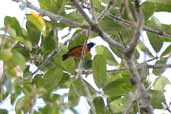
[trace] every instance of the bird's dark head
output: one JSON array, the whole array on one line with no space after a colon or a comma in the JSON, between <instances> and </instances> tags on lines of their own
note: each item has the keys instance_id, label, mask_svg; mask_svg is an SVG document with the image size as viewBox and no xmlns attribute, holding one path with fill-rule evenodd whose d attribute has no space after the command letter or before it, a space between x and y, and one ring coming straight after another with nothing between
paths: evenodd
<instances>
[{"instance_id":1,"label":"bird's dark head","mask_svg":"<svg viewBox=\"0 0 171 114\"><path fill-rule=\"evenodd\" d=\"M91 42L87 44L88 49L90 50L95 44L96 43Z\"/></svg>"}]
</instances>

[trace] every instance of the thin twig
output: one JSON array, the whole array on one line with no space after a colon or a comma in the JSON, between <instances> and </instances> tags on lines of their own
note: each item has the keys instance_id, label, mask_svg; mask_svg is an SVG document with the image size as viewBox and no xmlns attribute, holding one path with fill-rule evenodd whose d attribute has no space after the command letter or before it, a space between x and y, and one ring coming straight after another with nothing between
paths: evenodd
<instances>
[{"instance_id":1,"label":"thin twig","mask_svg":"<svg viewBox=\"0 0 171 114\"><path fill-rule=\"evenodd\" d=\"M114 15L110 13L106 13L106 15L104 16L106 16L113 20L114 21L116 21L120 23L121 24L123 24L130 27L136 28L135 23L131 21L129 21L120 17ZM164 31L153 29L155 28L151 28L149 27L144 25L143 30L145 30L145 31L153 33L163 37L163 38L168 37L166 38L171 38L171 34L168 33ZM95 7L95 11L101 14L101 13L104 11ZM88 9L90 8L83 5L83 7Z\"/></svg>"},{"instance_id":2,"label":"thin twig","mask_svg":"<svg viewBox=\"0 0 171 114\"><path fill-rule=\"evenodd\" d=\"M94 7L93 0L90 0L90 5L91 9L90 7L91 11L90 9L92 16L92 18L96 24L97 22L97 20L95 14Z\"/></svg>"},{"instance_id":3,"label":"thin twig","mask_svg":"<svg viewBox=\"0 0 171 114\"><path fill-rule=\"evenodd\" d=\"M96 114L96 110L94 104L93 105L93 100L91 94L87 85L82 77L83 66L83 62L85 53L87 46L87 42L90 35L90 30L89 28L88 37L85 41L82 49L80 61L78 67L78 71L76 77L77 79L79 77L83 85L83 88L86 94L86 96L89 98L87 100L91 107L91 110L89 110L93 113L91 114Z\"/></svg>"},{"instance_id":4,"label":"thin twig","mask_svg":"<svg viewBox=\"0 0 171 114\"><path fill-rule=\"evenodd\" d=\"M165 106L165 109L169 112L171 113L171 109L169 108L169 104L167 104L166 99L166 97L164 102Z\"/></svg>"},{"instance_id":5,"label":"thin twig","mask_svg":"<svg viewBox=\"0 0 171 114\"><path fill-rule=\"evenodd\" d=\"M146 67L151 68L171 68L171 64L158 64L154 65L149 65Z\"/></svg>"},{"instance_id":6,"label":"thin twig","mask_svg":"<svg viewBox=\"0 0 171 114\"><path fill-rule=\"evenodd\" d=\"M56 48L49 54L48 55L41 65L31 74L32 76L36 74L38 71L43 69L48 63L57 53L61 51L62 48L58 49L59 48Z\"/></svg>"},{"instance_id":7,"label":"thin twig","mask_svg":"<svg viewBox=\"0 0 171 114\"><path fill-rule=\"evenodd\" d=\"M69 42L78 38L81 38L79 37L88 31L86 30L81 31L79 34L74 35L76 36L71 36L73 37L69 39L64 42L64 46L65 45Z\"/></svg>"},{"instance_id":8,"label":"thin twig","mask_svg":"<svg viewBox=\"0 0 171 114\"><path fill-rule=\"evenodd\" d=\"M143 67L145 67L149 69L151 68L155 69L156 68L171 68L171 64L161 64L149 65L145 63L142 63L136 66L138 70L139 69ZM108 73L113 73L111 74L116 73L122 72L128 70L128 67L124 67L117 69L107 70ZM91 74L94 72L91 70L83 70L82 73L85 74Z\"/></svg>"},{"instance_id":9,"label":"thin twig","mask_svg":"<svg viewBox=\"0 0 171 114\"><path fill-rule=\"evenodd\" d=\"M121 41L124 47L127 48L126 44L123 38L121 33L119 32L118 31L119 38Z\"/></svg>"},{"instance_id":10,"label":"thin twig","mask_svg":"<svg viewBox=\"0 0 171 114\"><path fill-rule=\"evenodd\" d=\"M100 16L99 16L97 20L98 20L98 23L101 22L108 12L115 1L116 0L110 0L107 6L102 12Z\"/></svg>"},{"instance_id":11,"label":"thin twig","mask_svg":"<svg viewBox=\"0 0 171 114\"><path fill-rule=\"evenodd\" d=\"M125 9L125 10L127 14L129 19L133 21L134 20L133 16L129 7L128 0L124 0L124 4L123 2Z\"/></svg>"},{"instance_id":12,"label":"thin twig","mask_svg":"<svg viewBox=\"0 0 171 114\"><path fill-rule=\"evenodd\" d=\"M78 71L76 76L77 78L81 76L82 73L82 70L83 68L82 68L83 67L83 60L84 60L85 51L87 47L86 45L87 45L88 38L85 40L82 48L82 52L81 52L81 58L80 58L80 61L78 65ZM89 34L89 33L88 33ZM88 37L89 37L89 36Z\"/></svg>"}]
</instances>

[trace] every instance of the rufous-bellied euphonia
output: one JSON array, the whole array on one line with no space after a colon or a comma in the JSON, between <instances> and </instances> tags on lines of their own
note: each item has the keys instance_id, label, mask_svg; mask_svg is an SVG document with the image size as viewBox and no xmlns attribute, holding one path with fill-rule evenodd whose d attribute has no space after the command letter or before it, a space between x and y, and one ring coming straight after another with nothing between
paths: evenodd
<instances>
[{"instance_id":1,"label":"rufous-bellied euphonia","mask_svg":"<svg viewBox=\"0 0 171 114\"><path fill-rule=\"evenodd\" d=\"M63 60L65 60L70 57L73 57L79 59L81 56L82 51L83 47L83 45L78 45L78 46L71 48L67 53L62 56ZM95 44L96 43L91 42L90 43L89 42L85 48L85 55L86 57L89 53L91 49Z\"/></svg>"}]
</instances>

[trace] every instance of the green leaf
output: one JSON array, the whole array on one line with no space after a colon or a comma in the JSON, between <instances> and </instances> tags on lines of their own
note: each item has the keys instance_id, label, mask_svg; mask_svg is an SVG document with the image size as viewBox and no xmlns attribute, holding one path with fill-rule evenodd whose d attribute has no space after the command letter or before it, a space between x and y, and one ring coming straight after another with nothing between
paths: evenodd
<instances>
[{"instance_id":1,"label":"green leaf","mask_svg":"<svg viewBox=\"0 0 171 114\"><path fill-rule=\"evenodd\" d=\"M151 98L153 108L158 109L162 109L163 107L162 103L166 102L165 101L165 98L163 92L158 90L150 90L149 92L152 97Z\"/></svg>"},{"instance_id":2,"label":"green leaf","mask_svg":"<svg viewBox=\"0 0 171 114\"><path fill-rule=\"evenodd\" d=\"M121 28L119 24L116 22L115 22L111 19L107 17L104 17L104 18L100 23L101 28L103 28L103 30L109 34L113 34L114 32L115 31Z\"/></svg>"},{"instance_id":3,"label":"green leaf","mask_svg":"<svg viewBox=\"0 0 171 114\"><path fill-rule=\"evenodd\" d=\"M10 61L13 56L13 54L10 49L3 49L0 53L0 58L5 61L5 62Z\"/></svg>"},{"instance_id":4,"label":"green leaf","mask_svg":"<svg viewBox=\"0 0 171 114\"><path fill-rule=\"evenodd\" d=\"M69 104L72 106L76 106L78 104L80 97L86 95L84 90L84 86L82 84L81 80L76 79L78 80L73 80L70 86L69 95L68 96L69 100Z\"/></svg>"},{"instance_id":5,"label":"green leaf","mask_svg":"<svg viewBox=\"0 0 171 114\"><path fill-rule=\"evenodd\" d=\"M153 48L156 52L159 52L162 47L163 43L164 42L166 38L164 38L156 34L148 32L147 34L149 38L149 40ZM161 24L157 18L153 17L151 19L147 21L147 26L154 28L155 28L160 31L162 31L162 29L163 27L164 30L163 31L165 31L165 29L164 28L166 28L162 26L165 26Z\"/></svg>"},{"instance_id":6,"label":"green leaf","mask_svg":"<svg viewBox=\"0 0 171 114\"><path fill-rule=\"evenodd\" d=\"M160 68L155 68L153 69L153 73L157 76L159 76L163 73L165 69L162 67ZM157 61L155 64L155 65L159 65L157 64L161 65L161 64L165 65L168 58L162 58L162 59Z\"/></svg>"},{"instance_id":7,"label":"green leaf","mask_svg":"<svg viewBox=\"0 0 171 114\"><path fill-rule=\"evenodd\" d=\"M44 31L45 27L45 22L41 15L37 14L39 13L33 12L32 13L27 15L27 20L31 22L42 32Z\"/></svg>"},{"instance_id":8,"label":"green leaf","mask_svg":"<svg viewBox=\"0 0 171 114\"><path fill-rule=\"evenodd\" d=\"M41 108L39 108L39 113L37 114L59 114L59 106L58 106L55 104L47 104L45 107Z\"/></svg>"},{"instance_id":9,"label":"green leaf","mask_svg":"<svg viewBox=\"0 0 171 114\"><path fill-rule=\"evenodd\" d=\"M76 73L75 72L76 67L75 62L73 58L69 58L65 60L62 65L65 71L67 71L71 73L72 74Z\"/></svg>"},{"instance_id":10,"label":"green leaf","mask_svg":"<svg viewBox=\"0 0 171 114\"><path fill-rule=\"evenodd\" d=\"M24 111L26 114L31 108L30 102L31 103L32 102L32 98L29 96L24 96L19 99L18 100L15 106L15 109L16 113L20 114L20 113Z\"/></svg>"},{"instance_id":11,"label":"green leaf","mask_svg":"<svg viewBox=\"0 0 171 114\"><path fill-rule=\"evenodd\" d=\"M102 6L101 0L93 0L93 3L94 7L98 8L99 9L104 9L104 6ZM105 1L106 1L107 0L105 0Z\"/></svg>"},{"instance_id":12,"label":"green leaf","mask_svg":"<svg viewBox=\"0 0 171 114\"><path fill-rule=\"evenodd\" d=\"M86 58L83 64L83 66L85 69L89 69L92 68L93 60L90 60L90 58L87 59Z\"/></svg>"},{"instance_id":13,"label":"green leaf","mask_svg":"<svg viewBox=\"0 0 171 114\"><path fill-rule=\"evenodd\" d=\"M7 32L9 33L10 37L15 38L17 36L16 33L15 29L14 29L10 27L8 27Z\"/></svg>"},{"instance_id":14,"label":"green leaf","mask_svg":"<svg viewBox=\"0 0 171 114\"><path fill-rule=\"evenodd\" d=\"M98 87L104 87L105 83L106 79L107 81L106 68L106 60L103 55L97 55L94 57L93 66L93 71L95 82L96 83Z\"/></svg>"},{"instance_id":15,"label":"green leaf","mask_svg":"<svg viewBox=\"0 0 171 114\"><path fill-rule=\"evenodd\" d=\"M84 44L85 39L86 41L87 35L84 33L82 33L82 30L78 29L73 35L72 37L76 38L72 40L71 40L68 47L70 49L76 46Z\"/></svg>"},{"instance_id":16,"label":"green leaf","mask_svg":"<svg viewBox=\"0 0 171 114\"><path fill-rule=\"evenodd\" d=\"M124 95L128 94L128 92L132 90L132 86L130 82L130 77L129 79L128 73L127 75L123 75L123 76L109 83L103 88L105 95L106 93L109 97L109 100L112 100ZM118 75L114 75L116 76ZM118 76L119 77L119 74Z\"/></svg>"},{"instance_id":17,"label":"green leaf","mask_svg":"<svg viewBox=\"0 0 171 114\"><path fill-rule=\"evenodd\" d=\"M48 0L48 2L44 0L38 0L41 8L52 12L58 14L64 13L64 8L66 0Z\"/></svg>"},{"instance_id":18,"label":"green leaf","mask_svg":"<svg viewBox=\"0 0 171 114\"><path fill-rule=\"evenodd\" d=\"M139 50L140 49L143 53L144 52L150 56L153 57L153 56L150 50L146 47L144 43L146 42L140 41L137 46Z\"/></svg>"},{"instance_id":19,"label":"green leaf","mask_svg":"<svg viewBox=\"0 0 171 114\"><path fill-rule=\"evenodd\" d=\"M114 53L120 58L124 57L123 56L123 53L117 49L112 46L111 48L113 52Z\"/></svg>"},{"instance_id":20,"label":"green leaf","mask_svg":"<svg viewBox=\"0 0 171 114\"><path fill-rule=\"evenodd\" d=\"M22 70L23 70L23 72L26 67L26 61L24 56L19 52L14 50L13 52L12 50L13 56L11 62L12 63L16 66L19 65Z\"/></svg>"},{"instance_id":21,"label":"green leaf","mask_svg":"<svg viewBox=\"0 0 171 114\"><path fill-rule=\"evenodd\" d=\"M16 36L15 39L20 42L23 43L26 48L29 49L30 52L32 49L32 43L28 40L27 40L20 36Z\"/></svg>"},{"instance_id":22,"label":"green leaf","mask_svg":"<svg viewBox=\"0 0 171 114\"><path fill-rule=\"evenodd\" d=\"M145 0L147 1L143 2L142 7L145 18L146 19L147 19L151 16L153 16L151 15L155 12L167 11L165 12L171 12L171 7L170 9L171 5L171 1L169 0ZM149 9L151 10L148 10Z\"/></svg>"},{"instance_id":23,"label":"green leaf","mask_svg":"<svg viewBox=\"0 0 171 114\"><path fill-rule=\"evenodd\" d=\"M4 25L8 27L8 26L15 30L16 33L14 33L20 36L22 35L22 30L20 25L18 21L15 17L6 16L4 19Z\"/></svg>"},{"instance_id":24,"label":"green leaf","mask_svg":"<svg viewBox=\"0 0 171 114\"><path fill-rule=\"evenodd\" d=\"M112 65L116 65L117 63L117 62L110 51L104 46L103 45L99 45L97 46L96 47L96 54L99 55L103 55L105 58L107 62L107 64Z\"/></svg>"},{"instance_id":25,"label":"green leaf","mask_svg":"<svg viewBox=\"0 0 171 114\"><path fill-rule=\"evenodd\" d=\"M115 100L110 103L110 108L114 114L117 113L123 112L126 108L127 110L127 105L126 104L129 100L127 97L123 96L119 98L120 99Z\"/></svg>"},{"instance_id":26,"label":"green leaf","mask_svg":"<svg viewBox=\"0 0 171 114\"><path fill-rule=\"evenodd\" d=\"M159 36L153 33L148 33L149 39L150 42L153 48L156 52L159 52L162 47L163 43L163 39L162 39L159 37L157 37Z\"/></svg>"},{"instance_id":27,"label":"green leaf","mask_svg":"<svg viewBox=\"0 0 171 114\"><path fill-rule=\"evenodd\" d=\"M6 54L8 56L5 56L9 58L4 59L6 62L7 67L5 68L7 68L7 72L6 72L8 76L15 76L19 77L23 76L23 71L25 70L26 66L26 62L25 58L20 52L16 50L12 50L12 52L10 51L4 55L2 55L2 59ZM7 50L6 52L8 52Z\"/></svg>"},{"instance_id":28,"label":"green leaf","mask_svg":"<svg viewBox=\"0 0 171 114\"><path fill-rule=\"evenodd\" d=\"M161 55L161 57L168 57L170 55L171 51L171 45L169 45Z\"/></svg>"},{"instance_id":29,"label":"green leaf","mask_svg":"<svg viewBox=\"0 0 171 114\"><path fill-rule=\"evenodd\" d=\"M73 20L77 22L82 23L84 19L83 18L80 14L80 13L76 11L71 13L62 15L69 19Z\"/></svg>"},{"instance_id":30,"label":"green leaf","mask_svg":"<svg viewBox=\"0 0 171 114\"><path fill-rule=\"evenodd\" d=\"M0 109L0 114L8 114L8 111L4 109Z\"/></svg>"},{"instance_id":31,"label":"green leaf","mask_svg":"<svg viewBox=\"0 0 171 114\"><path fill-rule=\"evenodd\" d=\"M61 79L62 79L63 73L61 69L59 68L53 68L49 70L45 75L43 79L43 84L44 88L46 88L49 92L57 88L59 83L60 83Z\"/></svg>"},{"instance_id":32,"label":"green leaf","mask_svg":"<svg viewBox=\"0 0 171 114\"><path fill-rule=\"evenodd\" d=\"M58 89L56 88L60 85L59 84L63 77L63 73L61 69L57 67L58 68L50 68L47 73L43 76L37 76L33 79L33 83L37 85L39 88L45 88L48 93L52 92L53 90Z\"/></svg>"},{"instance_id":33,"label":"green leaf","mask_svg":"<svg viewBox=\"0 0 171 114\"><path fill-rule=\"evenodd\" d=\"M164 91L165 86L168 84L170 84L170 82L166 77L162 76L161 76L157 78L154 83L154 90L157 90Z\"/></svg>"},{"instance_id":34,"label":"green leaf","mask_svg":"<svg viewBox=\"0 0 171 114\"><path fill-rule=\"evenodd\" d=\"M105 105L104 101L102 97L98 96L99 97L95 97L93 101L96 111L97 114L105 114Z\"/></svg>"},{"instance_id":35,"label":"green leaf","mask_svg":"<svg viewBox=\"0 0 171 114\"><path fill-rule=\"evenodd\" d=\"M28 34L28 40L32 42L33 45L38 44L40 38L41 32L32 22L28 21L26 22L26 26Z\"/></svg>"},{"instance_id":36,"label":"green leaf","mask_svg":"<svg viewBox=\"0 0 171 114\"><path fill-rule=\"evenodd\" d=\"M54 35L53 33L55 32L51 31L49 33L48 32L46 37L43 37L42 42L42 50L44 55L47 56L54 48L55 50L55 48L57 44L55 44L54 38L55 40Z\"/></svg>"}]
</instances>

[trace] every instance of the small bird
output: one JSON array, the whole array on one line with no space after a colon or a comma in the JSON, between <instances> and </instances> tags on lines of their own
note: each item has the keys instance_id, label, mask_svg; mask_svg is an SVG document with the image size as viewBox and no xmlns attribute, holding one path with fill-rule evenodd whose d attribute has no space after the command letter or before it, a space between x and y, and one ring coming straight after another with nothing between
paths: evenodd
<instances>
[{"instance_id":1,"label":"small bird","mask_svg":"<svg viewBox=\"0 0 171 114\"><path fill-rule=\"evenodd\" d=\"M67 52L67 53L62 56L63 60L65 60L70 57L73 57L79 59L81 56L83 45L79 45L75 47L74 47ZM95 44L96 43L91 42L90 43L89 42L85 48L85 55L86 57L89 53L91 49Z\"/></svg>"}]
</instances>

